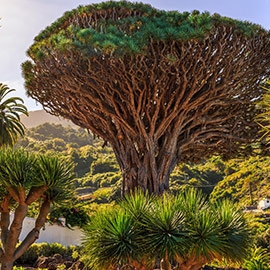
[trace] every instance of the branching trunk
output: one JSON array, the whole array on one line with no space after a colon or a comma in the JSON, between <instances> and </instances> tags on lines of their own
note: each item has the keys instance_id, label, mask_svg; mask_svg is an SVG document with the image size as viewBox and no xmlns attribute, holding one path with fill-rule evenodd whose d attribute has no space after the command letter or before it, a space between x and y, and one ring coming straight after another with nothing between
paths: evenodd
<instances>
[{"instance_id":1,"label":"branching trunk","mask_svg":"<svg viewBox=\"0 0 270 270\"><path fill-rule=\"evenodd\" d=\"M14 260L18 259L39 237L39 234L41 229L44 225L46 221L46 218L49 212L50 208L50 202L49 200L45 200L42 205L40 210L39 215L36 220L35 224L35 228L32 229L25 238L20 245L19 245L14 254Z\"/></svg>"},{"instance_id":2,"label":"branching trunk","mask_svg":"<svg viewBox=\"0 0 270 270\"><path fill-rule=\"evenodd\" d=\"M48 214L50 209L50 200L45 200L42 205L40 209L39 215L36 219L35 226L28 234L19 246L16 248L18 241L22 228L23 221L26 216L28 207L26 204L20 204L15 211L14 215L14 219L11 225L8 231L9 223L9 212L1 212L1 233L2 243L3 247L0 254L1 268L2 269L8 270L12 269L14 263L38 238L41 229L44 225Z\"/></svg>"},{"instance_id":3,"label":"branching trunk","mask_svg":"<svg viewBox=\"0 0 270 270\"><path fill-rule=\"evenodd\" d=\"M147 147L139 149L136 143L124 139L112 145L122 172L123 179L122 184L122 194L128 193L137 188L141 188L146 191L146 190L150 193L160 194L169 189L169 177L176 164L176 158L175 154L176 150L176 146L173 142L173 137L169 139L170 135L168 133L167 144L160 149L167 149L165 150L161 150L159 154L156 152L154 143L148 143Z\"/></svg>"},{"instance_id":4,"label":"branching trunk","mask_svg":"<svg viewBox=\"0 0 270 270\"><path fill-rule=\"evenodd\" d=\"M23 224L24 218L25 218L27 213L28 207L26 204L19 204L14 213L14 218L9 230L6 242L3 246L4 253L2 257L1 265L1 269L4 270L8 270L12 269L15 260L14 257L14 252L21 232Z\"/></svg>"},{"instance_id":5,"label":"branching trunk","mask_svg":"<svg viewBox=\"0 0 270 270\"><path fill-rule=\"evenodd\" d=\"M46 185L42 185L44 186L32 187L31 188L26 199L26 204L29 205L31 204L42 196L47 189L48 187Z\"/></svg>"}]
</instances>

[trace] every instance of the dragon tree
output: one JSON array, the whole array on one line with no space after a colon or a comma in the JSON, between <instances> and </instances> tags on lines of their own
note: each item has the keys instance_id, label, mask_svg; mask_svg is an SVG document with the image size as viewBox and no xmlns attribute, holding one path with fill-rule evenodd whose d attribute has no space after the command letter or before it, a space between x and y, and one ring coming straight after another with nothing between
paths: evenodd
<instances>
[{"instance_id":1,"label":"dragon tree","mask_svg":"<svg viewBox=\"0 0 270 270\"><path fill-rule=\"evenodd\" d=\"M258 25L208 13L167 11L158 10L146 4L123 1L110 1L97 4L83 6L66 13L59 19L36 36L34 42L27 52L30 59L22 64L27 94L42 104L45 110L51 114L69 119L80 127L90 130L112 146L122 172L122 191L127 192L140 187L152 193L161 193L169 188L169 175L179 161L193 162L217 153L229 157L249 150L242 145L248 145L258 138L258 126L253 120L256 115L256 101L261 98L260 82L270 75L270 33Z\"/></svg>"}]
</instances>

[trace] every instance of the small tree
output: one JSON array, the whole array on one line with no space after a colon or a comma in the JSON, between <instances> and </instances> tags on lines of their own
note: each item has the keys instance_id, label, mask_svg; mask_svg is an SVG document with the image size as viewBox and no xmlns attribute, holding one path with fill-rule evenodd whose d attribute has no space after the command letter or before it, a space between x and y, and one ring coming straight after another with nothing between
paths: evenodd
<instances>
[{"instance_id":1,"label":"small tree","mask_svg":"<svg viewBox=\"0 0 270 270\"><path fill-rule=\"evenodd\" d=\"M13 146L16 142L19 136L24 136L24 125L20 121L20 114L28 115L27 108L23 104L23 100L18 97L6 97L12 92L16 90L10 89L4 84L0 83L0 147L7 146Z\"/></svg>"},{"instance_id":2,"label":"small tree","mask_svg":"<svg viewBox=\"0 0 270 270\"><path fill-rule=\"evenodd\" d=\"M226 157L240 153L249 154L249 149L242 146L256 140L258 127L253 120L257 113L255 103L261 96L260 81L269 76L270 68L269 32L254 24L235 20L206 12L201 14L196 11L189 13L168 12L157 10L146 4L123 1L110 1L99 4L80 7L69 12L39 34L28 51L31 61L26 61L23 65L23 72L28 95L39 101L49 113L69 119L79 126L90 130L111 144L122 172L122 191L127 192L139 187L154 193L161 193L169 188L169 175L179 161L197 161L218 152Z\"/></svg>"},{"instance_id":3,"label":"small tree","mask_svg":"<svg viewBox=\"0 0 270 270\"><path fill-rule=\"evenodd\" d=\"M70 200L74 195L73 190L73 179L74 177L72 164L52 156L38 155L31 154L20 149L14 151L9 149L5 151L0 151L0 167L1 211L1 218L0 222L2 247L0 249L0 257L1 269L7 270L12 269L15 260L18 259L39 236L40 230L44 225L52 203L63 203L67 200ZM17 246L24 220L27 214L28 206L39 200L40 207L38 216L36 219L35 226L28 234L22 242ZM11 211L15 211L13 221L9 220Z\"/></svg>"}]
</instances>

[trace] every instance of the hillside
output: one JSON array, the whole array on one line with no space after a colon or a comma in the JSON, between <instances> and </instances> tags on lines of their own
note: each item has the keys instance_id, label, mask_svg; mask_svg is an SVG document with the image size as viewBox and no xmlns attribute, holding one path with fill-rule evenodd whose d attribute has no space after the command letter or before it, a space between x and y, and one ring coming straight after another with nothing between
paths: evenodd
<instances>
[{"instance_id":1,"label":"hillside","mask_svg":"<svg viewBox=\"0 0 270 270\"><path fill-rule=\"evenodd\" d=\"M70 121L65 119L54 116L46 112L44 111L46 110L37 110L35 111L30 111L28 117L24 115L21 115L21 121L25 126L27 129L32 128L41 125L45 123L49 123L60 124L65 127L70 126L73 128L78 128L78 126L77 126Z\"/></svg>"}]
</instances>

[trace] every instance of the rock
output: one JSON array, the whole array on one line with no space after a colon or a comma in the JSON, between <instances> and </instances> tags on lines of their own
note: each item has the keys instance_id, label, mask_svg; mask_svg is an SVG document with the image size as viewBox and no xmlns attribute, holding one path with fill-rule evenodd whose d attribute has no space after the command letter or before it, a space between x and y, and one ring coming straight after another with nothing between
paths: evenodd
<instances>
[{"instance_id":1,"label":"rock","mask_svg":"<svg viewBox=\"0 0 270 270\"><path fill-rule=\"evenodd\" d=\"M63 256L59 254L55 254L52 258L54 263L58 264L62 264L64 261L63 257L61 257Z\"/></svg>"},{"instance_id":2,"label":"rock","mask_svg":"<svg viewBox=\"0 0 270 270\"><path fill-rule=\"evenodd\" d=\"M85 269L85 266L83 262L77 261L75 262L74 262L70 268L67 269L69 270L81 270Z\"/></svg>"},{"instance_id":3,"label":"rock","mask_svg":"<svg viewBox=\"0 0 270 270\"><path fill-rule=\"evenodd\" d=\"M35 267L38 268L46 268L50 270L54 270L57 269L58 266L64 263L64 259L63 259L62 255L58 254L55 254L55 255L51 257L47 257L43 256L39 257L36 263L35 262Z\"/></svg>"},{"instance_id":4,"label":"rock","mask_svg":"<svg viewBox=\"0 0 270 270\"><path fill-rule=\"evenodd\" d=\"M37 260L35 264L34 263L34 267L39 268L47 268L48 264L48 257L42 256L40 256Z\"/></svg>"}]
</instances>

